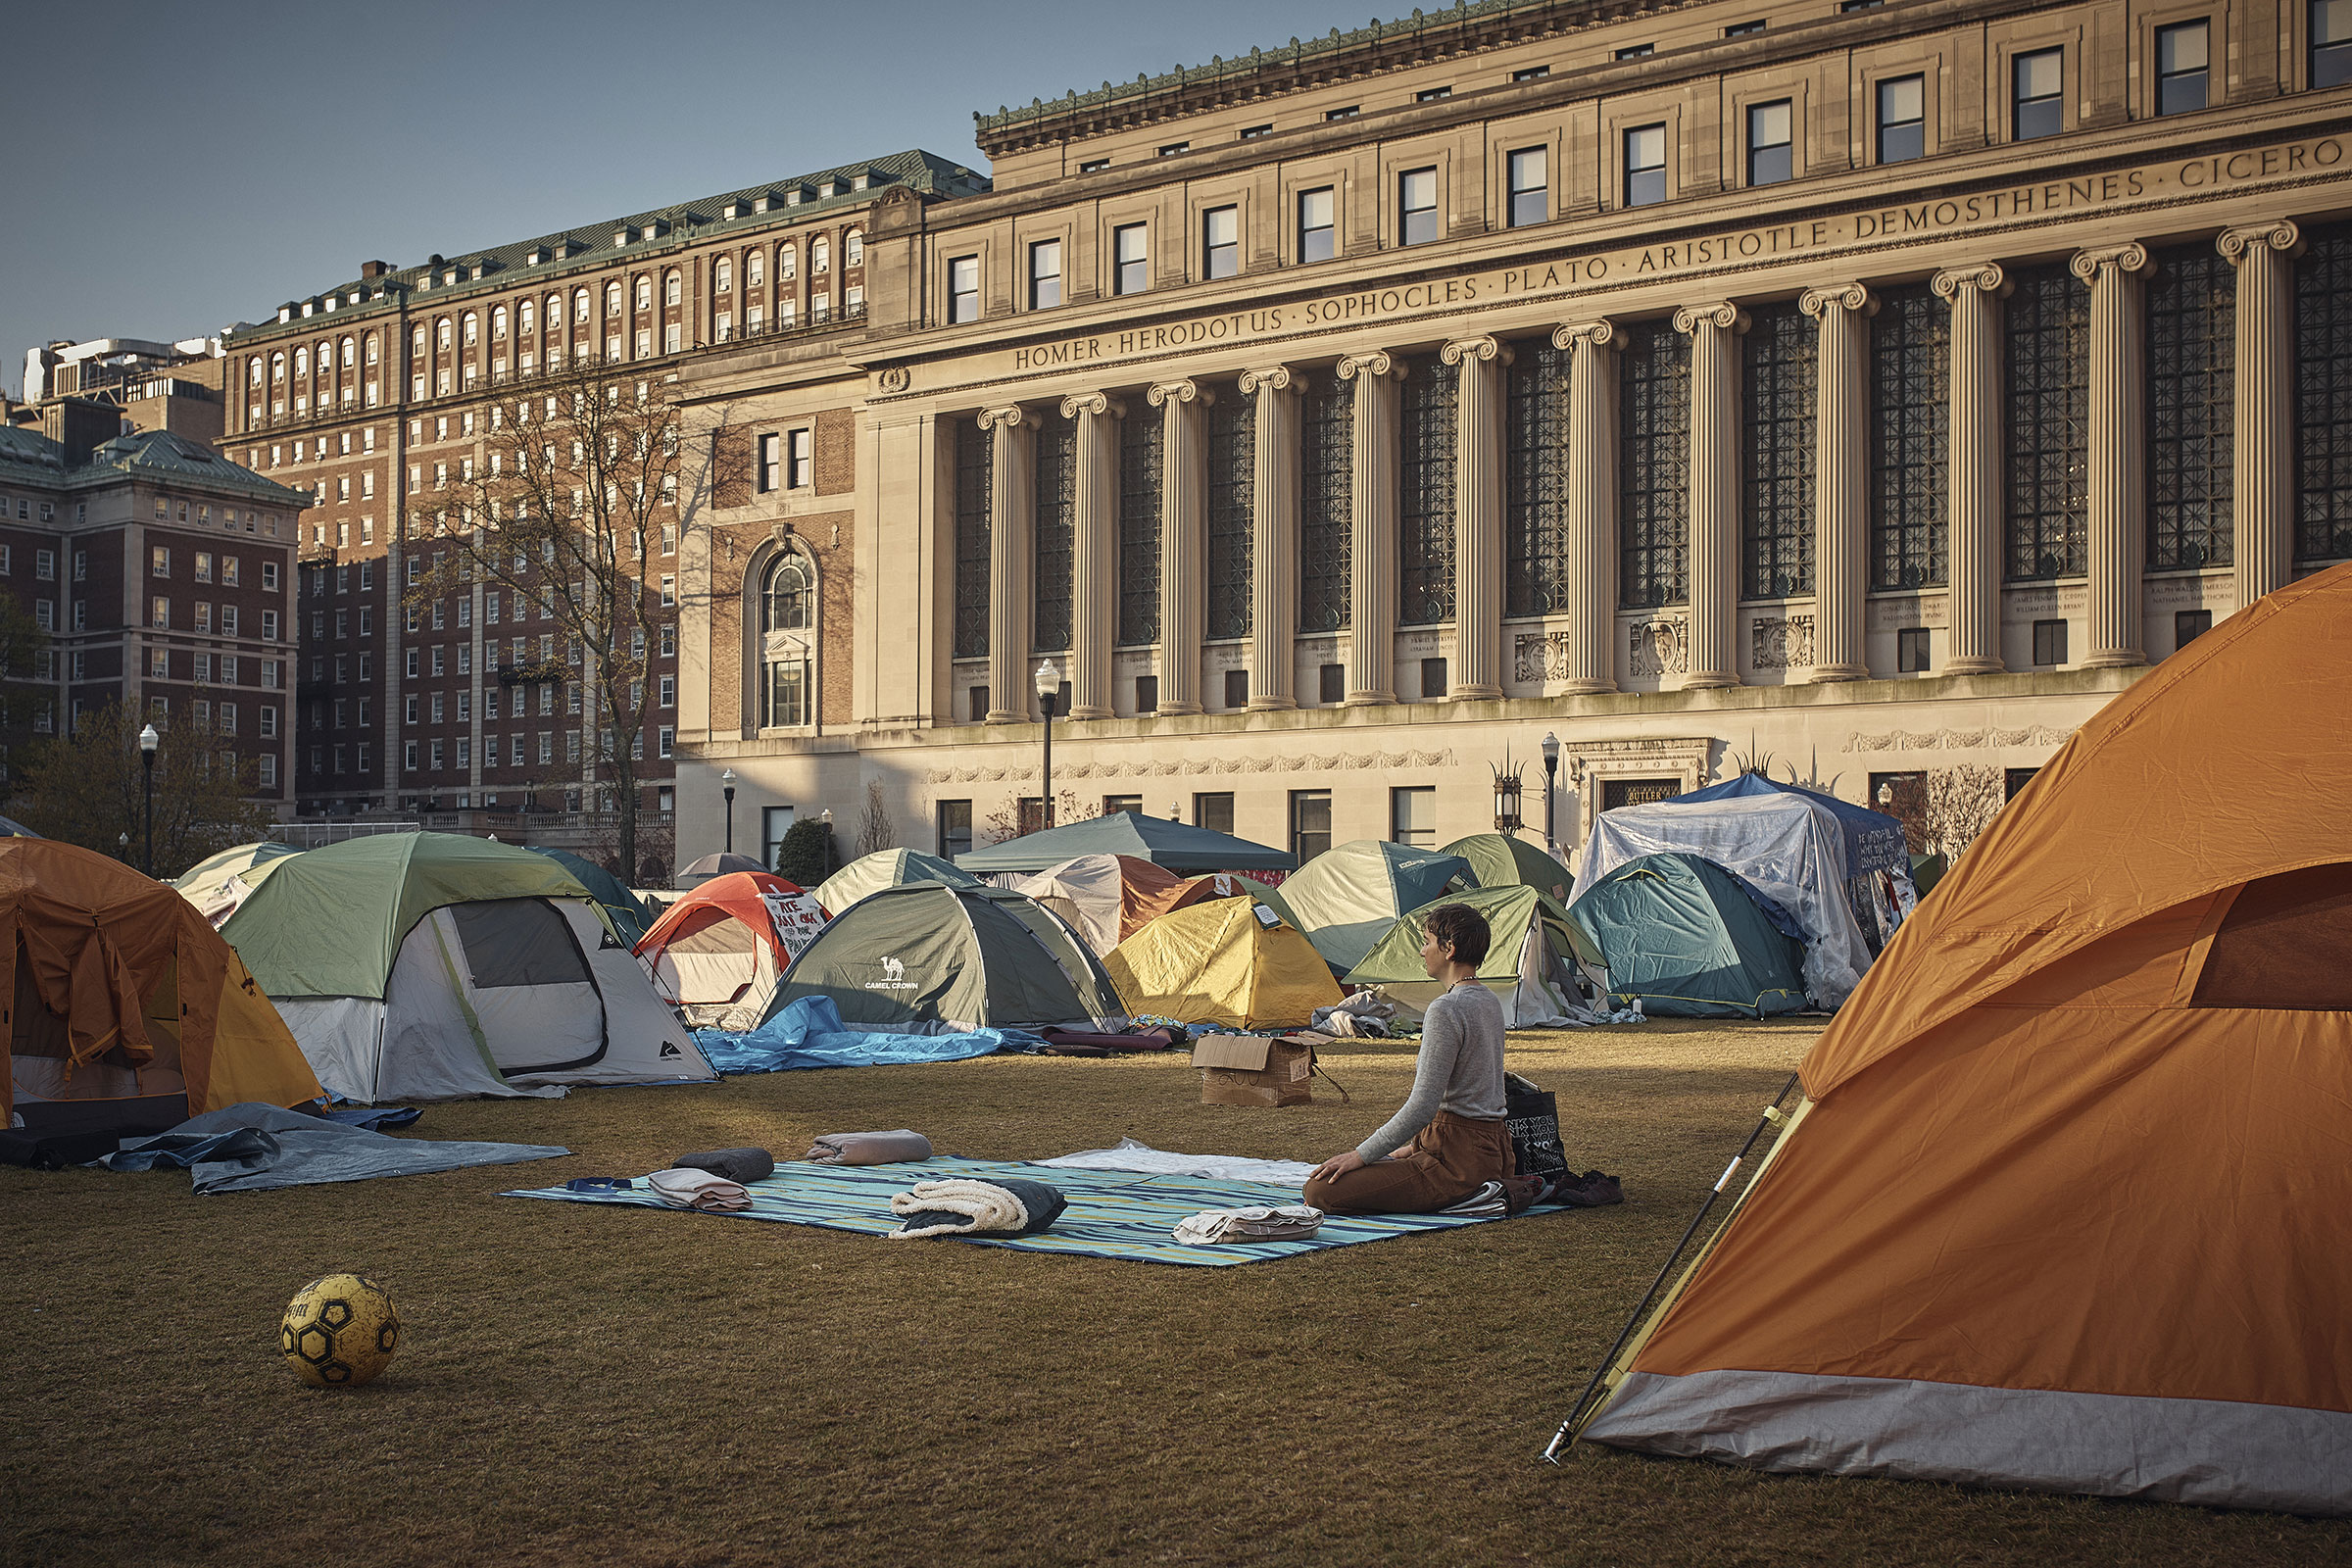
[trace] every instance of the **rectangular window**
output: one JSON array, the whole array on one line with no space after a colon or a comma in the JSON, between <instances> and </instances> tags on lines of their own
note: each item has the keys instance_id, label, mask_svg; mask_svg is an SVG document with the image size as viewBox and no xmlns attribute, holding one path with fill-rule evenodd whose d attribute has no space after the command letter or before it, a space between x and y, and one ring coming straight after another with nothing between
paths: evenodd
<instances>
[{"instance_id":1,"label":"rectangular window","mask_svg":"<svg viewBox=\"0 0 2352 1568\"><path fill-rule=\"evenodd\" d=\"M1437 170L1430 168L1401 172L1398 177L1398 244L1408 246L1432 242L1440 237Z\"/></svg>"},{"instance_id":2,"label":"rectangular window","mask_svg":"<svg viewBox=\"0 0 2352 1568\"><path fill-rule=\"evenodd\" d=\"M1353 438L1354 383L1332 376L1312 378L1299 402L1298 631L1312 633L1337 631L1348 622L1352 552L1354 442Z\"/></svg>"},{"instance_id":3,"label":"rectangular window","mask_svg":"<svg viewBox=\"0 0 2352 1568\"><path fill-rule=\"evenodd\" d=\"M935 804L936 851L940 858L953 862L956 857L971 850L973 841L972 801L967 800L941 800Z\"/></svg>"},{"instance_id":4,"label":"rectangular window","mask_svg":"<svg viewBox=\"0 0 2352 1568\"><path fill-rule=\"evenodd\" d=\"M1458 370L1434 354L1413 357L1405 363L1406 375L1399 389L1399 443L1396 522L1399 624L1434 625L1453 618Z\"/></svg>"},{"instance_id":5,"label":"rectangular window","mask_svg":"<svg viewBox=\"0 0 2352 1568\"><path fill-rule=\"evenodd\" d=\"M1746 599L1783 599L1813 592L1814 469L1818 353L1814 323L1791 302L1756 306L1749 330L1740 340L1743 362L1743 408L1741 596Z\"/></svg>"},{"instance_id":6,"label":"rectangular window","mask_svg":"<svg viewBox=\"0 0 2352 1568\"><path fill-rule=\"evenodd\" d=\"M1506 161L1508 198L1508 221L1510 226L1523 226L1545 221L1548 217L1548 160L1546 147L1534 147L1511 152Z\"/></svg>"},{"instance_id":7,"label":"rectangular window","mask_svg":"<svg viewBox=\"0 0 2352 1568\"><path fill-rule=\"evenodd\" d=\"M989 654L990 574L992 569L991 474L994 432L971 419L959 419L955 426L955 601L954 653L956 658L978 658Z\"/></svg>"},{"instance_id":8,"label":"rectangular window","mask_svg":"<svg viewBox=\"0 0 2352 1568\"><path fill-rule=\"evenodd\" d=\"M1274 128L1272 123L1266 122L1245 127L1238 133L1238 139L1245 140L1256 139L1271 134Z\"/></svg>"},{"instance_id":9,"label":"rectangular window","mask_svg":"<svg viewBox=\"0 0 2352 1568\"><path fill-rule=\"evenodd\" d=\"M990 708L990 688L985 685L973 685L966 689L966 706L967 721L973 723L984 722Z\"/></svg>"},{"instance_id":10,"label":"rectangular window","mask_svg":"<svg viewBox=\"0 0 2352 1568\"><path fill-rule=\"evenodd\" d=\"M2191 569L2230 564L2233 560L2232 470L2235 279L2230 265L2209 242L2156 251L2152 278L2143 289L2146 323L2146 567Z\"/></svg>"},{"instance_id":11,"label":"rectangular window","mask_svg":"<svg viewBox=\"0 0 2352 1568\"><path fill-rule=\"evenodd\" d=\"M1346 692L1346 666L1341 663L1323 663L1319 665L1318 702L1327 705L1338 705L1345 702Z\"/></svg>"},{"instance_id":12,"label":"rectangular window","mask_svg":"<svg viewBox=\"0 0 2352 1568\"><path fill-rule=\"evenodd\" d=\"M2157 114L2167 115L2203 109L2208 103L2209 26L2205 21L2198 21L2157 28L2155 35L2157 59Z\"/></svg>"},{"instance_id":13,"label":"rectangular window","mask_svg":"<svg viewBox=\"0 0 2352 1568\"><path fill-rule=\"evenodd\" d=\"M1442 700L1446 696L1448 688L1448 661L1443 657L1428 657L1420 660L1420 696L1425 700Z\"/></svg>"},{"instance_id":14,"label":"rectangular window","mask_svg":"<svg viewBox=\"0 0 2352 1568\"><path fill-rule=\"evenodd\" d=\"M1623 136L1624 173L1623 205L1629 207L1656 204L1666 199L1666 131L1663 123L1626 129Z\"/></svg>"},{"instance_id":15,"label":"rectangular window","mask_svg":"<svg viewBox=\"0 0 2352 1568\"><path fill-rule=\"evenodd\" d=\"M1152 643L1158 636L1161 532L1161 461L1164 422L1152 411L1131 409L1120 424L1118 490L1118 601L1116 640L1121 647Z\"/></svg>"},{"instance_id":16,"label":"rectangular window","mask_svg":"<svg viewBox=\"0 0 2352 1568\"><path fill-rule=\"evenodd\" d=\"M1297 258L1301 264L1331 260L1337 254L1334 192L1332 186L1300 191L1298 197L1298 225Z\"/></svg>"},{"instance_id":17,"label":"rectangular window","mask_svg":"<svg viewBox=\"0 0 2352 1568\"><path fill-rule=\"evenodd\" d=\"M1202 215L1202 254L1201 274L1204 279L1220 279L1237 275L1240 270L1238 219L1238 206L1225 206L1207 210Z\"/></svg>"},{"instance_id":18,"label":"rectangular window","mask_svg":"<svg viewBox=\"0 0 2352 1568\"><path fill-rule=\"evenodd\" d=\"M2332 87L2352 80L2352 0L2310 0L2309 22L2311 41L2310 79L2313 88Z\"/></svg>"},{"instance_id":19,"label":"rectangular window","mask_svg":"<svg viewBox=\"0 0 2352 1568\"><path fill-rule=\"evenodd\" d=\"M1543 336L1514 342L1505 379L1503 443L1504 474L1503 554L1506 615L1538 615L1568 609L1573 590L1571 573L1570 474L1561 457L1569 445L1569 389L1573 353Z\"/></svg>"},{"instance_id":20,"label":"rectangular window","mask_svg":"<svg viewBox=\"0 0 2352 1568\"><path fill-rule=\"evenodd\" d=\"M2064 619L2042 619L2033 622L2033 663L2037 666L2057 666L2068 662L2068 622Z\"/></svg>"},{"instance_id":21,"label":"rectangular window","mask_svg":"<svg viewBox=\"0 0 2352 1568\"><path fill-rule=\"evenodd\" d=\"M1422 103L1442 101L1450 97L1452 88L1448 85L1423 89L1416 92L1415 101Z\"/></svg>"},{"instance_id":22,"label":"rectangular window","mask_svg":"<svg viewBox=\"0 0 2352 1568\"><path fill-rule=\"evenodd\" d=\"M158 578L171 578L171 551L169 547L157 546L151 549L151 575ZM54 577L54 554L45 550L36 553L36 577L48 581Z\"/></svg>"},{"instance_id":23,"label":"rectangular window","mask_svg":"<svg viewBox=\"0 0 2352 1568\"><path fill-rule=\"evenodd\" d=\"M1134 223L1117 226L1113 231L1113 294L1122 296L1142 293L1148 288L1148 224Z\"/></svg>"},{"instance_id":24,"label":"rectangular window","mask_svg":"<svg viewBox=\"0 0 2352 1568\"><path fill-rule=\"evenodd\" d=\"M1930 629L1925 627L1907 627L1897 629L1897 668L1899 673L1928 673L1931 669L1931 654Z\"/></svg>"},{"instance_id":25,"label":"rectangular window","mask_svg":"<svg viewBox=\"0 0 2352 1568\"><path fill-rule=\"evenodd\" d=\"M1179 156L1189 151L1189 141L1179 141L1158 146L1155 151L1156 157L1165 158Z\"/></svg>"},{"instance_id":26,"label":"rectangular window","mask_svg":"<svg viewBox=\"0 0 2352 1568\"><path fill-rule=\"evenodd\" d=\"M2302 229L2306 250L2293 262L2295 405L2293 418L2297 490L2292 558L2297 564L2352 558L2352 223L2312 224Z\"/></svg>"},{"instance_id":27,"label":"rectangular window","mask_svg":"<svg viewBox=\"0 0 2352 1568\"><path fill-rule=\"evenodd\" d=\"M1223 685L1224 707L1229 710L1243 710L1249 706L1249 671L1245 669L1229 669L1224 672Z\"/></svg>"},{"instance_id":28,"label":"rectangular window","mask_svg":"<svg viewBox=\"0 0 2352 1568\"><path fill-rule=\"evenodd\" d=\"M1156 675L1143 675L1135 678L1135 710L1140 714L1156 712L1158 702L1158 679Z\"/></svg>"},{"instance_id":29,"label":"rectangular window","mask_svg":"<svg viewBox=\"0 0 2352 1568\"><path fill-rule=\"evenodd\" d=\"M1108 170L1111 166L1111 160L1107 158L1101 158L1082 162L1078 170L1081 174L1100 172Z\"/></svg>"},{"instance_id":30,"label":"rectangular window","mask_svg":"<svg viewBox=\"0 0 2352 1568\"><path fill-rule=\"evenodd\" d=\"M1513 72L1510 79L1514 82L1525 82L1539 80L1548 76L1549 69L1546 65L1519 69Z\"/></svg>"},{"instance_id":31,"label":"rectangular window","mask_svg":"<svg viewBox=\"0 0 2352 1568\"><path fill-rule=\"evenodd\" d=\"M1236 391L1219 393L1205 419L1207 487L1204 552L1207 574L1206 635L1214 640L1250 636L1252 623L1252 581L1255 504L1255 423L1252 399ZM1259 395L1280 395L1268 390Z\"/></svg>"},{"instance_id":32,"label":"rectangular window","mask_svg":"<svg viewBox=\"0 0 2352 1568\"><path fill-rule=\"evenodd\" d=\"M1751 105L1747 107L1747 184L1757 186L1788 181L1793 177L1792 118L1790 101L1787 99Z\"/></svg>"},{"instance_id":33,"label":"rectangular window","mask_svg":"<svg viewBox=\"0 0 2352 1568\"><path fill-rule=\"evenodd\" d=\"M151 627L162 629L169 629L171 622L171 606L168 598L157 596L151 599L150 623Z\"/></svg>"},{"instance_id":34,"label":"rectangular window","mask_svg":"<svg viewBox=\"0 0 2352 1568\"><path fill-rule=\"evenodd\" d=\"M1235 819L1235 796L1228 792L1196 793L1193 798L1193 825L1231 835L1234 831Z\"/></svg>"},{"instance_id":35,"label":"rectangular window","mask_svg":"<svg viewBox=\"0 0 2352 1568\"><path fill-rule=\"evenodd\" d=\"M780 436L775 433L763 433L758 436L757 453L757 489L759 493L773 492L781 481L780 461Z\"/></svg>"},{"instance_id":36,"label":"rectangular window","mask_svg":"<svg viewBox=\"0 0 2352 1568\"><path fill-rule=\"evenodd\" d=\"M2211 629L2213 617L2211 610L2176 611L2175 617L2176 651L2182 648Z\"/></svg>"},{"instance_id":37,"label":"rectangular window","mask_svg":"<svg viewBox=\"0 0 2352 1568\"><path fill-rule=\"evenodd\" d=\"M1360 105L1350 105L1326 111L1324 118L1327 122L1334 122L1357 118L1360 113Z\"/></svg>"},{"instance_id":38,"label":"rectangular window","mask_svg":"<svg viewBox=\"0 0 2352 1568\"><path fill-rule=\"evenodd\" d=\"M2088 291L2064 265L2016 269L2004 313L2007 429L2005 576L2008 581L2047 580L2082 574L2087 569Z\"/></svg>"},{"instance_id":39,"label":"rectangular window","mask_svg":"<svg viewBox=\"0 0 2352 1568\"><path fill-rule=\"evenodd\" d=\"M1877 90L1878 110L1877 162L1884 165L1925 157L1925 77L1916 74L1880 80Z\"/></svg>"},{"instance_id":40,"label":"rectangular window","mask_svg":"<svg viewBox=\"0 0 2352 1568\"><path fill-rule=\"evenodd\" d=\"M1879 314L1870 321L1869 360L1871 381L1869 418L1871 588L1884 590L1925 587L1945 582L1950 308L1924 283L1888 286L1881 293Z\"/></svg>"},{"instance_id":41,"label":"rectangular window","mask_svg":"<svg viewBox=\"0 0 2352 1568\"><path fill-rule=\"evenodd\" d=\"M1331 848L1332 840L1331 792L1319 791L1292 791L1290 798L1290 849L1300 864Z\"/></svg>"},{"instance_id":42,"label":"rectangular window","mask_svg":"<svg viewBox=\"0 0 2352 1568\"><path fill-rule=\"evenodd\" d=\"M1615 50L1612 58L1617 61L1627 61L1654 56L1655 43L1646 42L1640 44L1621 47Z\"/></svg>"},{"instance_id":43,"label":"rectangular window","mask_svg":"<svg viewBox=\"0 0 2352 1568\"><path fill-rule=\"evenodd\" d=\"M2056 134L2063 128L2063 49L2054 48L2017 55L2012 61L2013 94L2011 134L2014 140L2034 139Z\"/></svg>"},{"instance_id":44,"label":"rectangular window","mask_svg":"<svg viewBox=\"0 0 2352 1568\"><path fill-rule=\"evenodd\" d=\"M787 452L786 484L791 489L808 489L812 482L812 430L805 427L789 431L786 438Z\"/></svg>"},{"instance_id":45,"label":"rectangular window","mask_svg":"<svg viewBox=\"0 0 2352 1568\"><path fill-rule=\"evenodd\" d=\"M1029 308L1034 310L1057 307L1062 303L1062 243L1057 239L1032 243L1029 247Z\"/></svg>"},{"instance_id":46,"label":"rectangular window","mask_svg":"<svg viewBox=\"0 0 2352 1568\"><path fill-rule=\"evenodd\" d=\"M980 317L980 263L977 255L952 259L949 264L948 320L951 324L977 321Z\"/></svg>"},{"instance_id":47,"label":"rectangular window","mask_svg":"<svg viewBox=\"0 0 2352 1568\"><path fill-rule=\"evenodd\" d=\"M1690 395L1689 355L1680 335L1667 320L1634 322L1620 356L1620 602L1626 609L1648 609L1684 602L1688 596L1687 525L1689 485Z\"/></svg>"}]
</instances>

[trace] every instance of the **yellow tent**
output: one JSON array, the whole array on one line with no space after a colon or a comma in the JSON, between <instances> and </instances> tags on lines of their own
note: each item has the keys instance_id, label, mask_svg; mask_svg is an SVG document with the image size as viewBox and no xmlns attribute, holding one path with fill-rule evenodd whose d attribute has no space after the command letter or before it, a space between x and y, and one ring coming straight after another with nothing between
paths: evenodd
<instances>
[{"instance_id":1,"label":"yellow tent","mask_svg":"<svg viewBox=\"0 0 2352 1568\"><path fill-rule=\"evenodd\" d=\"M1305 1026L1316 1009L1338 1004L1344 996L1325 962L1307 939L1251 898L1233 898L1197 904L1150 920L1106 955L1102 962L1129 1013L1170 1017L1186 1023L1248 1029Z\"/></svg>"}]
</instances>

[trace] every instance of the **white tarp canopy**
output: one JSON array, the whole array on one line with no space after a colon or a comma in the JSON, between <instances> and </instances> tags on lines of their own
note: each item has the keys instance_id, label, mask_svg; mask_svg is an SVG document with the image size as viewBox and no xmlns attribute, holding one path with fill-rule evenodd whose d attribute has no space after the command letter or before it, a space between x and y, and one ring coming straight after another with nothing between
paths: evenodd
<instances>
[{"instance_id":1,"label":"white tarp canopy","mask_svg":"<svg viewBox=\"0 0 2352 1568\"><path fill-rule=\"evenodd\" d=\"M1797 793L1727 799L1701 805L1667 802L1619 808L1600 813L1575 866L1575 887L1589 888L1623 862L1653 854L1680 853L1709 859L1744 879L1796 922L1806 943L1803 975L1809 999L1823 1008L1841 1005L1871 962L1871 954L1847 897L1843 828L1831 810Z\"/></svg>"}]
</instances>

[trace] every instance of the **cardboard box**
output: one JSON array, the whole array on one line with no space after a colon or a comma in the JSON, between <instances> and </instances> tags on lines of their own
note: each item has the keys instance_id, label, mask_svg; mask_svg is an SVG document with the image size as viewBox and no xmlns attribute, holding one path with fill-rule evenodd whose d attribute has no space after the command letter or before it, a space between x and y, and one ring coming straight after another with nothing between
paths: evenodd
<instances>
[{"instance_id":1,"label":"cardboard box","mask_svg":"<svg viewBox=\"0 0 2352 1568\"><path fill-rule=\"evenodd\" d=\"M1192 1060L1201 1071L1203 1103L1266 1106L1287 1106L1312 1103L1310 1079L1314 1058L1312 1043L1260 1036L1205 1035L1195 1039Z\"/></svg>"}]
</instances>

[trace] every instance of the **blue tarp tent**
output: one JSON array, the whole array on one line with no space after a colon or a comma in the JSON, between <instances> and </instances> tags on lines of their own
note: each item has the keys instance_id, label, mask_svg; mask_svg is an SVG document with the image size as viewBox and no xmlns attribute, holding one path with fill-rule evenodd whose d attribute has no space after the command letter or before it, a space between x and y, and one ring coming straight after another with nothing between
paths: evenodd
<instances>
[{"instance_id":1,"label":"blue tarp tent","mask_svg":"<svg viewBox=\"0 0 2352 1568\"><path fill-rule=\"evenodd\" d=\"M1799 795L1824 807L1838 818L1843 837L1848 877L1878 871L1911 870L1902 824L1894 817L1844 801L1827 793L1780 783L1755 773L1744 773L1730 780L1673 796L1663 804L1682 806L1738 798L1776 794Z\"/></svg>"}]
</instances>

